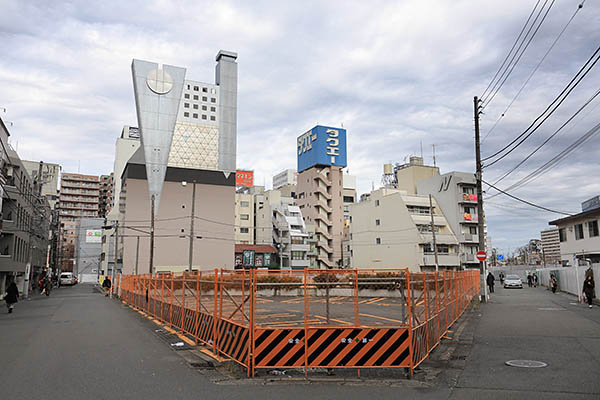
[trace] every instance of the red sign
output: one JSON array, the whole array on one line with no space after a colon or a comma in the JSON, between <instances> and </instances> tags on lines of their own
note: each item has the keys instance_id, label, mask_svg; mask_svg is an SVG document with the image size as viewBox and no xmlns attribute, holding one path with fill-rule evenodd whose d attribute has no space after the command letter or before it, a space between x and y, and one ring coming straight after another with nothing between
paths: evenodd
<instances>
[{"instance_id":1,"label":"red sign","mask_svg":"<svg viewBox=\"0 0 600 400\"><path fill-rule=\"evenodd\" d=\"M236 172L236 186L251 187L253 186L253 171L245 171L239 170L237 171Z\"/></svg>"},{"instance_id":2,"label":"red sign","mask_svg":"<svg viewBox=\"0 0 600 400\"><path fill-rule=\"evenodd\" d=\"M484 251L478 251L476 254L477 259L480 261L485 261L487 257L486 256L486 252Z\"/></svg>"}]
</instances>

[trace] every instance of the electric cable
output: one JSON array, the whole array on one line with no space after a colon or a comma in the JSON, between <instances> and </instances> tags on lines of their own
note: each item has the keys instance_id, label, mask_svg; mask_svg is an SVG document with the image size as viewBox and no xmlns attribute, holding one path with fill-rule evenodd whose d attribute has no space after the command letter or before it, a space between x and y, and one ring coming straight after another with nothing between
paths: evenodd
<instances>
[{"instance_id":1,"label":"electric cable","mask_svg":"<svg viewBox=\"0 0 600 400\"><path fill-rule=\"evenodd\" d=\"M522 199L507 192L498 188L482 179L482 182L486 184L504 194L511 198L523 203L539 209L541 209L549 212L570 216L574 214L572 213L564 212L550 209L546 207L535 204L526 200Z\"/></svg>"}]
</instances>

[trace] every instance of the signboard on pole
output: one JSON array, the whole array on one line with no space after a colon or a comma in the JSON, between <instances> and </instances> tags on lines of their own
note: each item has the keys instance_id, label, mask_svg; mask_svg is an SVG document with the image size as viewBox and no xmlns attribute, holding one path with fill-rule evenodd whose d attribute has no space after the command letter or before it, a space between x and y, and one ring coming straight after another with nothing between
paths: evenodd
<instances>
[{"instance_id":1,"label":"signboard on pole","mask_svg":"<svg viewBox=\"0 0 600 400\"><path fill-rule=\"evenodd\" d=\"M497 256L497 260L499 261L503 261L504 260L504 256L502 254L498 254Z\"/></svg>"},{"instance_id":2,"label":"signboard on pole","mask_svg":"<svg viewBox=\"0 0 600 400\"><path fill-rule=\"evenodd\" d=\"M89 229L91 230L86 230L86 243L102 243L102 230L101 230Z\"/></svg>"},{"instance_id":3,"label":"signboard on pole","mask_svg":"<svg viewBox=\"0 0 600 400\"><path fill-rule=\"evenodd\" d=\"M476 254L477 259L480 261L485 261L487 257L485 251L478 251Z\"/></svg>"}]
</instances>

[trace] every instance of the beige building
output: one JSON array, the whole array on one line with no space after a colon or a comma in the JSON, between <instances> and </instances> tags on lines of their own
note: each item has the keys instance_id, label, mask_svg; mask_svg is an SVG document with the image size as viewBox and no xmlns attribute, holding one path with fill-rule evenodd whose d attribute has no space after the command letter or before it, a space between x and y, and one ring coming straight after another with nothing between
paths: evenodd
<instances>
[{"instance_id":1,"label":"beige building","mask_svg":"<svg viewBox=\"0 0 600 400\"><path fill-rule=\"evenodd\" d=\"M59 177L61 170L61 165L56 164L33 161L21 160L24 166L33 180L33 181L42 185L41 194L48 199L51 208L53 211L58 200L58 189ZM41 180L37 178L40 167L40 163L42 170Z\"/></svg>"},{"instance_id":2,"label":"beige building","mask_svg":"<svg viewBox=\"0 0 600 400\"><path fill-rule=\"evenodd\" d=\"M314 166L299 173L297 188L297 203L301 211L306 223L314 226L317 239L317 268L331 268L338 267L342 260L342 248L344 221L343 200L343 178L342 167L336 166Z\"/></svg>"},{"instance_id":3,"label":"beige building","mask_svg":"<svg viewBox=\"0 0 600 400\"><path fill-rule=\"evenodd\" d=\"M356 177L348 174L343 174L343 203L344 221L343 236L342 251L343 249L342 258L342 267L349 267L351 263L349 238L351 218L350 211L350 207L357 201L356 186Z\"/></svg>"},{"instance_id":4,"label":"beige building","mask_svg":"<svg viewBox=\"0 0 600 400\"><path fill-rule=\"evenodd\" d=\"M235 244L254 244L254 234L255 230L254 213L254 195L249 193L239 192L235 194Z\"/></svg>"},{"instance_id":5,"label":"beige building","mask_svg":"<svg viewBox=\"0 0 600 400\"><path fill-rule=\"evenodd\" d=\"M417 182L436 176L440 174L438 167L424 165L423 158L416 156L411 156L408 164L399 165L395 168L396 186L397 189L403 190L410 194L411 193L417 193Z\"/></svg>"},{"instance_id":6,"label":"beige building","mask_svg":"<svg viewBox=\"0 0 600 400\"><path fill-rule=\"evenodd\" d=\"M410 195L400 190L383 188L372 192L368 198L351 206L350 247L352 268L408 268L412 271L435 270L435 256L431 223L431 209L429 203L429 196ZM433 199L433 215L438 255L438 267L443 268L456 268L460 267L459 243L437 203Z\"/></svg>"},{"instance_id":7,"label":"beige building","mask_svg":"<svg viewBox=\"0 0 600 400\"><path fill-rule=\"evenodd\" d=\"M560 248L559 231L557 227L552 229L548 229L540 232L541 238L541 244L543 257L545 265L558 265L561 260L560 253Z\"/></svg>"}]
</instances>

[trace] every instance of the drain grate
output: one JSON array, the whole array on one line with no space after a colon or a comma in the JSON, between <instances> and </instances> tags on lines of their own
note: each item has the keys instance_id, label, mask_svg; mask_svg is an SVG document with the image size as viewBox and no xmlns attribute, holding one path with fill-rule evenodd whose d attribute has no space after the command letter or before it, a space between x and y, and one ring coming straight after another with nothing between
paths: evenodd
<instances>
[{"instance_id":1,"label":"drain grate","mask_svg":"<svg viewBox=\"0 0 600 400\"><path fill-rule=\"evenodd\" d=\"M506 365L514 367L527 368L542 368L547 366L548 364L540 361L528 360L511 360L505 362Z\"/></svg>"}]
</instances>

